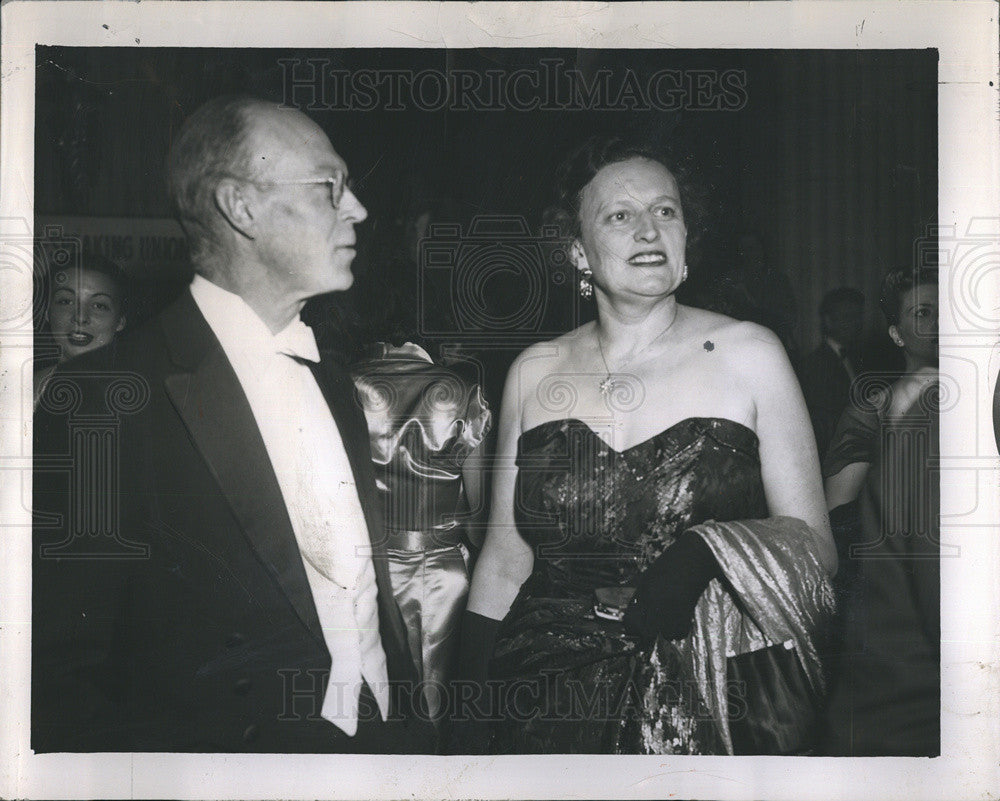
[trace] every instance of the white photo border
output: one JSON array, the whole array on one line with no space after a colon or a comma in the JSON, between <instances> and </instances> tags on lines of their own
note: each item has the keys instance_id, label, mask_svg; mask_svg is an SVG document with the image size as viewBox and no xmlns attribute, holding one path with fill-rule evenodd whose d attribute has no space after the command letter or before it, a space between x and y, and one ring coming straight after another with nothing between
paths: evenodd
<instances>
[{"instance_id":1,"label":"white photo border","mask_svg":"<svg viewBox=\"0 0 1000 801\"><path fill-rule=\"evenodd\" d=\"M35 45L144 47L485 47L863 49L936 48L939 53L939 223L955 236L949 277L940 283L942 370L951 358L973 363L975 379L942 420L942 540L961 546L961 558L942 560L942 663L941 758L931 759L579 756L470 758L312 755L32 754L29 743L31 523L22 501L22 476L30 475L31 395L18 367L31 343L30 314L24 331L5 332L1 355L0 508L5 523L0 545L0 699L1 796L25 798L469 798L844 798L981 798L1000 788L1000 483L990 404L998 372L1000 324L969 329L963 310L967 282L975 281L978 308L1000 311L1000 190L1000 113L998 107L997 3L987 2L540 3L54 2L10 2L3 6L0 102L0 243L33 234ZM13 320L32 303L31 274L1 274L0 320ZM962 267L963 242L984 240L993 260Z\"/></svg>"}]
</instances>

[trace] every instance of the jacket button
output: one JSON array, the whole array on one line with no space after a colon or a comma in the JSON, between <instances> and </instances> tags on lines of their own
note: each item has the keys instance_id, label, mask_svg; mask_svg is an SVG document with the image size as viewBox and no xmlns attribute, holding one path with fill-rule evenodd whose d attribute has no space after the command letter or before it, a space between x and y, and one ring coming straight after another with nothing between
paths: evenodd
<instances>
[{"instance_id":1,"label":"jacket button","mask_svg":"<svg viewBox=\"0 0 1000 801\"><path fill-rule=\"evenodd\" d=\"M242 645L245 641L245 637L238 632L233 632L225 642L225 647L232 648Z\"/></svg>"},{"instance_id":2,"label":"jacket button","mask_svg":"<svg viewBox=\"0 0 1000 801\"><path fill-rule=\"evenodd\" d=\"M252 684L251 680L248 678L239 678L234 685L234 690L236 694L242 696L247 695L251 688Z\"/></svg>"},{"instance_id":3,"label":"jacket button","mask_svg":"<svg viewBox=\"0 0 1000 801\"><path fill-rule=\"evenodd\" d=\"M243 741L249 743L257 739L259 732L259 728L256 724L252 724L244 730L242 737Z\"/></svg>"}]
</instances>

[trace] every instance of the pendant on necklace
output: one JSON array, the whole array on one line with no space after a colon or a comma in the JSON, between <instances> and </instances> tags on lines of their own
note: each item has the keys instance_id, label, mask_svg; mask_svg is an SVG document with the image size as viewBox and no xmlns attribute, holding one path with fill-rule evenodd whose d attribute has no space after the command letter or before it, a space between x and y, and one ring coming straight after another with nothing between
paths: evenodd
<instances>
[{"instance_id":1,"label":"pendant on necklace","mask_svg":"<svg viewBox=\"0 0 1000 801\"><path fill-rule=\"evenodd\" d=\"M615 382L609 373L604 380L600 382L599 387L602 394L608 396L612 393L615 387Z\"/></svg>"}]
</instances>

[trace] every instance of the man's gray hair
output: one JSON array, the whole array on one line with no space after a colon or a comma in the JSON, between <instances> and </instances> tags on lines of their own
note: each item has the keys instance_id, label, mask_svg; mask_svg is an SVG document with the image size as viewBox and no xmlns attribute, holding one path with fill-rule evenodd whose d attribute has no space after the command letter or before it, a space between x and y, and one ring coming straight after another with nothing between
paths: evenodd
<instances>
[{"instance_id":1,"label":"man's gray hair","mask_svg":"<svg viewBox=\"0 0 1000 801\"><path fill-rule=\"evenodd\" d=\"M192 261L198 271L205 269L215 247L219 244L218 231L219 220L215 208L214 194L220 180L228 176L253 178L251 159L247 146L251 129L249 112L254 108L267 105L266 101L248 96L221 96L202 105L183 124L170 152L167 172L168 192L177 218L189 240Z\"/></svg>"}]
</instances>

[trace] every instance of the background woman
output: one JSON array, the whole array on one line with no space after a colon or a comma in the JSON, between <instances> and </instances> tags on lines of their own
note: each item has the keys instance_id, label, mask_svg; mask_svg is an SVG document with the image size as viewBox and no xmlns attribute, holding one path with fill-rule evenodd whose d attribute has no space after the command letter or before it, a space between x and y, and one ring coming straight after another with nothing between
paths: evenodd
<instances>
[{"instance_id":1,"label":"background woman","mask_svg":"<svg viewBox=\"0 0 1000 801\"><path fill-rule=\"evenodd\" d=\"M80 264L53 270L49 277L47 321L59 354L54 362L42 362L34 371L34 404L37 405L46 384L56 365L72 357L109 344L125 326L125 283L123 273L115 263L98 255L83 255Z\"/></svg>"},{"instance_id":2,"label":"background woman","mask_svg":"<svg viewBox=\"0 0 1000 801\"><path fill-rule=\"evenodd\" d=\"M907 372L891 384L881 381L865 406L849 405L838 427L839 440L823 466L828 469L833 456L848 464L827 479L828 503L850 500L832 510L845 522L836 527L838 549L857 543L858 552L845 554L846 581L838 582L843 595L841 647L827 714L827 731L821 750L827 755L864 756L936 756L940 754L940 555L940 494L939 393L937 360L937 274L933 271L900 270L885 277L881 299L891 337L905 355Z\"/></svg>"},{"instance_id":3,"label":"background woman","mask_svg":"<svg viewBox=\"0 0 1000 801\"><path fill-rule=\"evenodd\" d=\"M688 273L685 256L688 232L678 174L651 151L608 140L590 142L562 167L560 193L577 227L570 251L580 275L581 294L596 299L598 319L551 342L530 347L515 360L508 377L502 405L490 527L472 586L463 632L462 676L483 680L494 634L503 620L489 673L530 690L506 700L494 748L502 752L722 753L761 746L735 742L726 690L727 655L754 651L790 639L815 691L823 684L813 637L831 611L828 581L836 560L823 502L817 457L805 405L781 342L766 328L679 304L674 295ZM608 619L636 587L623 624ZM699 523L757 519L755 524ZM798 751L803 744L788 743L773 748Z\"/></svg>"},{"instance_id":4,"label":"background woman","mask_svg":"<svg viewBox=\"0 0 1000 801\"><path fill-rule=\"evenodd\" d=\"M823 463L824 485L828 510L856 500L867 474L880 422L901 416L925 389L936 382L938 374L938 271L905 269L888 273L882 284L879 303L887 323L890 337L905 359L905 373L889 385L882 376L859 387L837 426L829 453Z\"/></svg>"},{"instance_id":5,"label":"background woman","mask_svg":"<svg viewBox=\"0 0 1000 801\"><path fill-rule=\"evenodd\" d=\"M856 560L850 558L849 550L860 538L860 524L856 500L864 484L874 457L878 438L884 426L904 415L924 393L935 389L938 376L938 273L932 269L921 270L905 269L889 273L883 281L880 294L880 307L886 319L890 338L902 353L905 361L905 372L894 380L878 375L863 377L854 385L851 399L835 430L829 451L823 461L824 488L840 558L841 569L837 578L837 587L846 593L855 573Z\"/></svg>"}]
</instances>

